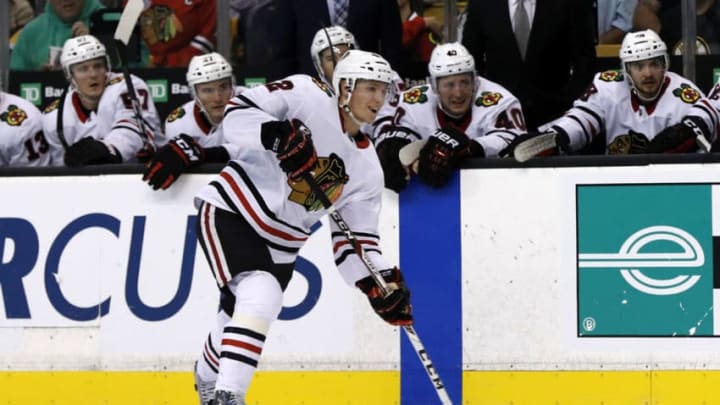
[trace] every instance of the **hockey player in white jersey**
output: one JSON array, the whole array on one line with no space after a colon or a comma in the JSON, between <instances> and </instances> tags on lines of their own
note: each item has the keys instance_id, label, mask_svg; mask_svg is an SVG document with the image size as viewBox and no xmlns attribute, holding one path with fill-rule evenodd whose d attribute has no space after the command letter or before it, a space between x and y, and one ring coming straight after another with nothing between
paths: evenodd
<instances>
[{"instance_id":1,"label":"hockey player in white jersey","mask_svg":"<svg viewBox=\"0 0 720 405\"><path fill-rule=\"evenodd\" d=\"M231 66L221 54L213 53L194 56L190 61L186 77L193 99L174 109L167 117L165 123L165 137L171 141L158 150L144 172L143 179L155 190L168 188L189 168L203 162L225 163L230 159L226 147L232 147L232 145L223 146L222 136L219 126L222 121L226 105L233 96L242 92L244 87L236 86ZM186 159L186 153L180 150L192 151L192 159Z\"/></svg>"},{"instance_id":2,"label":"hockey player in white jersey","mask_svg":"<svg viewBox=\"0 0 720 405\"><path fill-rule=\"evenodd\" d=\"M434 187L442 187L449 179L451 174L461 160L467 157L495 157L518 135L525 132L525 123L521 105L517 98L502 86L476 74L474 59L464 46L458 43L448 43L434 47L429 64L430 85L416 86L402 93L398 103L384 106L375 124L374 140L384 171L386 187L399 192L405 188L410 178L410 170L399 160L399 151L411 142L426 141L419 154L418 173L421 180Z\"/></svg>"},{"instance_id":3,"label":"hockey player in white jersey","mask_svg":"<svg viewBox=\"0 0 720 405\"><path fill-rule=\"evenodd\" d=\"M60 59L65 76L70 85L64 97L46 108L43 118L43 128L51 149L51 164L56 165L77 166L138 161L139 154L153 153L153 137L163 135L159 132L160 124L158 114L145 82L136 76L132 75L133 84L141 105L142 117L136 118L123 76L110 71L110 62L103 44L90 34L67 39L63 47Z\"/></svg>"},{"instance_id":4,"label":"hockey player in white jersey","mask_svg":"<svg viewBox=\"0 0 720 405\"><path fill-rule=\"evenodd\" d=\"M242 404L258 363L268 329L280 313L283 293L290 280L298 252L310 236L311 226L328 212L314 195L305 179L308 174L318 183L354 232L359 235L370 259L382 272L390 287L391 294L384 298L369 272L335 224L331 222L332 242L337 267L345 281L366 294L372 307L381 318L392 325L410 325L413 321L409 294L400 271L383 257L379 244L378 225L383 186L381 168L371 141L359 130L363 123L372 122L385 99L391 76L390 65L380 55L351 49L338 62L332 79L340 94L335 95L325 83L305 75L293 75L283 80L250 89L234 99L236 106L228 105L223 122L223 137L238 147L230 162L216 178L198 193L198 237L222 295L217 327L210 332L196 368L196 381L202 404L208 404L215 389L215 405Z\"/></svg>"},{"instance_id":5,"label":"hockey player in white jersey","mask_svg":"<svg viewBox=\"0 0 720 405\"><path fill-rule=\"evenodd\" d=\"M47 166L50 161L49 146L45 138L42 128L42 114L33 104L18 96L0 91L0 167Z\"/></svg>"},{"instance_id":6,"label":"hockey player in white jersey","mask_svg":"<svg viewBox=\"0 0 720 405\"><path fill-rule=\"evenodd\" d=\"M718 112L698 88L690 80L667 70L669 62L666 45L654 31L646 30L626 34L620 49L622 72L612 70L596 74L591 85L564 116L540 127L541 134L531 133L520 137L505 151L521 161L537 156L576 152L598 141L605 145L605 154L668 153L677 153L709 150L709 144L715 139L718 125Z\"/></svg>"}]
</instances>

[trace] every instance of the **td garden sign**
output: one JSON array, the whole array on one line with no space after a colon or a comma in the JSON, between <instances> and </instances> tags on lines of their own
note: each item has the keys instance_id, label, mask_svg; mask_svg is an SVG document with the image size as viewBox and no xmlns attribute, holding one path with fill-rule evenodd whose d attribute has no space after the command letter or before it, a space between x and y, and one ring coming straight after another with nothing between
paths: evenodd
<instances>
[{"instance_id":1,"label":"td garden sign","mask_svg":"<svg viewBox=\"0 0 720 405\"><path fill-rule=\"evenodd\" d=\"M691 184L647 185L577 185L577 334L582 337L657 337L720 336L720 331L714 329L714 289L720 285L720 280L715 280L713 261L713 239L720 237L713 234L713 188L719 186L708 184Z\"/></svg>"}]
</instances>

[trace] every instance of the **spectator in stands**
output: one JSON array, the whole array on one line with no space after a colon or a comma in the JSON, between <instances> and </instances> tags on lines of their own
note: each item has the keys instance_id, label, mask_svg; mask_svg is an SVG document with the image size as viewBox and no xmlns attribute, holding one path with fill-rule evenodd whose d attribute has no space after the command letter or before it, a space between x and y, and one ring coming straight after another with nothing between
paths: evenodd
<instances>
[{"instance_id":1,"label":"spectator in stands","mask_svg":"<svg viewBox=\"0 0 720 405\"><path fill-rule=\"evenodd\" d=\"M10 0L10 22L9 20L10 32L9 30L11 49L13 47L22 28L35 17L35 13L33 8L28 0Z\"/></svg>"},{"instance_id":2,"label":"spectator in stands","mask_svg":"<svg viewBox=\"0 0 720 405\"><path fill-rule=\"evenodd\" d=\"M268 37L260 40L267 41L268 47L274 47L273 60L269 62L264 70L270 80L282 78L295 73L314 74L313 63L307 51L315 34L320 28L335 25L342 26L354 34L359 49L378 53L387 59L397 71L402 65L402 28L397 3L390 0L277 0L276 23L272 30L267 31ZM247 54L250 63L253 55Z\"/></svg>"},{"instance_id":3,"label":"spectator in stands","mask_svg":"<svg viewBox=\"0 0 720 405\"><path fill-rule=\"evenodd\" d=\"M620 44L626 33L631 31L633 14L637 4L637 0L597 0L597 6L598 28L598 44Z\"/></svg>"},{"instance_id":4,"label":"spectator in stands","mask_svg":"<svg viewBox=\"0 0 720 405\"><path fill-rule=\"evenodd\" d=\"M716 137L716 128L720 118L719 113L691 81L668 70L668 57L666 45L653 30L627 33L619 50L623 73L614 70L597 73L591 85L564 116L541 127L542 134L531 133L518 137L505 151L521 161L534 156L562 153L573 153L600 139L605 146L604 151L608 154L677 153L710 150L710 144Z\"/></svg>"},{"instance_id":5,"label":"spectator in stands","mask_svg":"<svg viewBox=\"0 0 720 405\"><path fill-rule=\"evenodd\" d=\"M476 75L474 58L460 43L449 43L435 46L428 68L430 72L430 85L417 86L402 93L399 102L386 104L381 110L375 122L374 140L383 170L386 187L398 192L405 188L409 180L409 171L406 165L416 160L401 162L399 152L403 147L417 141L426 141L420 150L417 172L422 181L434 187L441 187L446 183L462 159L470 157L496 157L516 136L526 132L521 104L511 93L501 86L485 78Z\"/></svg>"},{"instance_id":6,"label":"spectator in stands","mask_svg":"<svg viewBox=\"0 0 720 405\"><path fill-rule=\"evenodd\" d=\"M209 54L195 56L191 59L187 73L187 80L193 99L178 107L169 114L165 122L165 137L171 141L158 150L144 173L143 179L154 189L167 189L189 168L203 162L211 162L226 163L229 159L231 145L223 145L222 133L217 129L223 119L226 106L233 96L242 92L244 88L235 86L232 68L222 55L214 52ZM195 160L186 159L184 151L190 151Z\"/></svg>"},{"instance_id":7,"label":"spectator in stands","mask_svg":"<svg viewBox=\"0 0 720 405\"><path fill-rule=\"evenodd\" d=\"M432 16L422 16L422 3L417 0L397 0L401 18L403 31L402 43L404 51L403 56L405 67L405 74L414 78L427 77L427 64L430 60L431 53L435 45L442 42L443 27L443 23L438 17Z\"/></svg>"},{"instance_id":8,"label":"spectator in stands","mask_svg":"<svg viewBox=\"0 0 720 405\"><path fill-rule=\"evenodd\" d=\"M186 67L193 56L213 52L216 44L215 32L216 28L216 0L194 0L190 2L183 0L151 0L149 6L142 14L140 18L141 33L144 41L150 50L152 65L160 67Z\"/></svg>"},{"instance_id":9,"label":"spectator in stands","mask_svg":"<svg viewBox=\"0 0 720 405\"><path fill-rule=\"evenodd\" d=\"M137 161L140 156L154 149L152 143L160 125L158 114L145 82L136 76L131 76L140 105L142 117L136 117L123 76L110 71L110 62L103 44L90 34L68 39L62 49L61 62L65 76L70 86L63 96L44 110L43 127L51 152L51 164L57 166L65 165L72 167L94 164L105 164Z\"/></svg>"},{"instance_id":10,"label":"spectator in stands","mask_svg":"<svg viewBox=\"0 0 720 405\"><path fill-rule=\"evenodd\" d=\"M0 167L39 166L47 166L50 160L49 147L42 130L42 114L33 104L22 98L2 91L0 85Z\"/></svg>"},{"instance_id":11,"label":"spectator in stands","mask_svg":"<svg viewBox=\"0 0 720 405\"><path fill-rule=\"evenodd\" d=\"M467 6L467 19L463 33L463 43L474 57L478 65L478 73L504 86L519 98L523 106L528 128L532 129L559 116L572 105L572 101L578 96L591 80L595 61L595 20L590 0L564 0L546 1L524 0L469 0Z\"/></svg>"},{"instance_id":12,"label":"spectator in stands","mask_svg":"<svg viewBox=\"0 0 720 405\"><path fill-rule=\"evenodd\" d=\"M10 70L60 70L59 54L65 41L69 38L89 34L89 23L91 14L102 7L98 0L48 0L44 12L29 22L21 31L11 55Z\"/></svg>"},{"instance_id":13,"label":"spectator in stands","mask_svg":"<svg viewBox=\"0 0 720 405\"><path fill-rule=\"evenodd\" d=\"M651 29L659 33L662 39L668 44L670 55L682 55L682 31L681 0L639 0L635 12L633 21L636 29ZM696 53L701 55L720 54L720 0L696 0L697 15L696 20Z\"/></svg>"}]
</instances>

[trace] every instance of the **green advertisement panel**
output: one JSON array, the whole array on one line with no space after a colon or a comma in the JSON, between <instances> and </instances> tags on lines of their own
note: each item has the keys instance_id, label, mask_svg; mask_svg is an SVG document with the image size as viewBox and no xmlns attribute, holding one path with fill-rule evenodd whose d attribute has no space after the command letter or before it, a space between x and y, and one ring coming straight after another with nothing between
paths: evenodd
<instances>
[{"instance_id":1,"label":"green advertisement panel","mask_svg":"<svg viewBox=\"0 0 720 405\"><path fill-rule=\"evenodd\" d=\"M713 250L711 184L665 184L661 185L577 185L577 272L578 336L649 337L661 337L714 336L713 323Z\"/></svg>"}]
</instances>

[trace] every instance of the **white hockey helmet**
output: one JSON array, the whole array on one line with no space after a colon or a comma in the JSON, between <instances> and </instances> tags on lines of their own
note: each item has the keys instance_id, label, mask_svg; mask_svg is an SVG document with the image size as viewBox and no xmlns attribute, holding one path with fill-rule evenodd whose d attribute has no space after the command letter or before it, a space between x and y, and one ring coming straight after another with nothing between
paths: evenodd
<instances>
[{"instance_id":1,"label":"white hockey helmet","mask_svg":"<svg viewBox=\"0 0 720 405\"><path fill-rule=\"evenodd\" d=\"M106 67L109 72L111 65L110 60L107 54L105 46L95 37L91 35L83 35L76 37L70 38L66 40L61 51L60 60L66 79L71 82L72 76L71 67L75 64L98 58L105 57Z\"/></svg>"},{"instance_id":2,"label":"white hockey helmet","mask_svg":"<svg viewBox=\"0 0 720 405\"><path fill-rule=\"evenodd\" d=\"M464 73L472 73L474 82L476 77L475 68L475 62L473 57L463 45L457 42L440 44L433 49L430 61L428 65L428 69L430 76L430 82L433 90L437 92L437 80L442 77Z\"/></svg>"},{"instance_id":3,"label":"white hockey helmet","mask_svg":"<svg viewBox=\"0 0 720 405\"><path fill-rule=\"evenodd\" d=\"M320 54L325 50L332 46L343 45L347 45L349 49L356 49L357 47L354 35L344 28L340 26L331 26L326 28L322 28L316 32L311 44L311 57L316 70L320 77L327 82L330 82L325 76L322 69Z\"/></svg>"},{"instance_id":4,"label":"white hockey helmet","mask_svg":"<svg viewBox=\"0 0 720 405\"><path fill-rule=\"evenodd\" d=\"M666 72L669 68L669 59L666 45L655 31L648 29L642 31L627 33L622 42L619 56L621 61L623 74L627 82L634 88L634 84L632 78L629 73L628 66L629 63L662 57L665 67Z\"/></svg>"},{"instance_id":5,"label":"white hockey helmet","mask_svg":"<svg viewBox=\"0 0 720 405\"><path fill-rule=\"evenodd\" d=\"M349 94L354 90L358 80L374 80L389 84L391 83L394 73L389 64L385 59L376 53L358 50L349 50L339 60L333 75L333 87L338 95L340 94L340 82L344 79L346 88Z\"/></svg>"},{"instance_id":6,"label":"white hockey helmet","mask_svg":"<svg viewBox=\"0 0 720 405\"><path fill-rule=\"evenodd\" d=\"M216 52L206 54L196 55L190 61L186 75L186 79L193 97L196 98L195 87L198 84L210 82L223 79L230 78L234 88L235 84L232 67L223 56Z\"/></svg>"}]
</instances>

